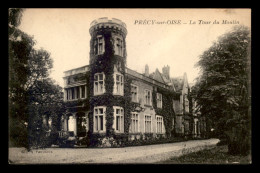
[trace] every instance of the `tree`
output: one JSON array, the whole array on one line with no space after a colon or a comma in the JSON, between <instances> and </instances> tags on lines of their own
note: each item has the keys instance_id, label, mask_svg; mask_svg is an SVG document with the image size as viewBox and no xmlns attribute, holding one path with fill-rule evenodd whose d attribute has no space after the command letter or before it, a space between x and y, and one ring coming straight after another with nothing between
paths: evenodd
<instances>
[{"instance_id":1,"label":"tree","mask_svg":"<svg viewBox=\"0 0 260 173\"><path fill-rule=\"evenodd\" d=\"M51 140L49 137L46 137L46 131L50 130L55 133L59 130L60 124L60 116L64 110L63 97L62 89L59 85L55 85L53 80L49 78L44 79L36 81L34 85L29 88L28 93L30 100L27 106L29 111L28 116L29 116L28 131L28 139L30 139L29 145L39 147L45 147L56 142L56 138ZM42 123L45 116L52 119L51 129L48 128Z\"/></svg>"},{"instance_id":2,"label":"tree","mask_svg":"<svg viewBox=\"0 0 260 173\"><path fill-rule=\"evenodd\" d=\"M244 26L237 26L230 32L223 35L207 50L202 54L198 63L197 64L201 69L201 74L192 90L195 91L196 99L198 105L197 109L201 112L201 114L209 118L213 124L212 125L216 130L217 136L228 140L229 152L233 154L248 154L250 147L250 137L251 133L250 128L250 96L249 89L250 79L249 81L250 73L250 32L248 28Z\"/></svg>"},{"instance_id":3,"label":"tree","mask_svg":"<svg viewBox=\"0 0 260 173\"><path fill-rule=\"evenodd\" d=\"M9 9L8 31L9 37L9 120L10 144L16 146L22 146L29 147L29 138L32 131L41 127L42 122L41 117L47 110L55 115L62 106L62 94L61 87L55 85L53 81L48 78L53 61L49 53L43 49L37 50L33 47L36 43L34 39L30 36L18 29L21 20L23 9ZM27 131L31 129L31 132Z\"/></svg>"}]
</instances>

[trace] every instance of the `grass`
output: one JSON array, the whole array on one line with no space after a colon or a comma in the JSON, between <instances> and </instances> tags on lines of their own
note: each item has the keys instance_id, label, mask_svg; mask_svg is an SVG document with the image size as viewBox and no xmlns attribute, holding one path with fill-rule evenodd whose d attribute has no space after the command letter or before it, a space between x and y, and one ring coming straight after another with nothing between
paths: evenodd
<instances>
[{"instance_id":1,"label":"grass","mask_svg":"<svg viewBox=\"0 0 260 173\"><path fill-rule=\"evenodd\" d=\"M233 156L228 154L228 149L227 145L222 145L224 146L217 146L213 148L200 151L181 156L176 158L176 157L170 159L165 161L157 162L160 164L250 164L251 162L251 157L250 155L246 156Z\"/></svg>"}]
</instances>

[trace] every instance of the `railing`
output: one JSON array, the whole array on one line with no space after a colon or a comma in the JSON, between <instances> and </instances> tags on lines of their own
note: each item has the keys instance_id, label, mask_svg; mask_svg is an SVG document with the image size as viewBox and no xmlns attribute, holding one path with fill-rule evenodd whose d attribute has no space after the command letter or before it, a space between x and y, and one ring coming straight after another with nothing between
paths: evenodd
<instances>
[{"instance_id":1,"label":"railing","mask_svg":"<svg viewBox=\"0 0 260 173\"><path fill-rule=\"evenodd\" d=\"M61 137L68 135L68 131L59 131L58 133L60 138Z\"/></svg>"},{"instance_id":2,"label":"railing","mask_svg":"<svg viewBox=\"0 0 260 173\"><path fill-rule=\"evenodd\" d=\"M64 73L64 77L70 76L73 75L80 73L83 73L89 71L89 65L84 65L86 66L76 68L69 70L65 71Z\"/></svg>"},{"instance_id":3,"label":"railing","mask_svg":"<svg viewBox=\"0 0 260 173\"><path fill-rule=\"evenodd\" d=\"M74 136L74 132L72 131L60 131L59 132L58 131L59 137L68 136Z\"/></svg>"},{"instance_id":4,"label":"railing","mask_svg":"<svg viewBox=\"0 0 260 173\"><path fill-rule=\"evenodd\" d=\"M70 136L74 136L74 132L72 131L58 131L57 134L58 132L58 137ZM49 131L46 131L46 137L48 137L52 135L50 134L54 132Z\"/></svg>"}]
</instances>

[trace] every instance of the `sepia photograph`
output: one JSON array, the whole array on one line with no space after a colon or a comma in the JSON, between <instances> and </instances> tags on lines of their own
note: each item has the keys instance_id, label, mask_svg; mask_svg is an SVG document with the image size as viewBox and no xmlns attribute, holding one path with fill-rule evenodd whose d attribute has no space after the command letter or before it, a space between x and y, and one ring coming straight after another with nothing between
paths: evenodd
<instances>
[{"instance_id":1,"label":"sepia photograph","mask_svg":"<svg viewBox=\"0 0 260 173\"><path fill-rule=\"evenodd\" d=\"M175 164L252 164L251 99L251 8L196 8L192 9L184 8L151 9L145 8L8 8L8 61L9 65L8 88L8 163L12 165L43 164L154 164L158 165Z\"/></svg>"}]
</instances>

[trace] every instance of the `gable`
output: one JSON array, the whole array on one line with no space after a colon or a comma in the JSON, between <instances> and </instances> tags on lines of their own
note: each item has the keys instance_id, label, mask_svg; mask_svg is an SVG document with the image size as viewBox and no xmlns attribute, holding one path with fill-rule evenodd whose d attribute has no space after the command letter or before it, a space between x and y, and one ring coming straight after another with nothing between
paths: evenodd
<instances>
[{"instance_id":1,"label":"gable","mask_svg":"<svg viewBox=\"0 0 260 173\"><path fill-rule=\"evenodd\" d=\"M184 82L183 77L174 77L176 78L172 78L172 82L176 91L178 92L182 90L183 88L183 86Z\"/></svg>"},{"instance_id":2,"label":"gable","mask_svg":"<svg viewBox=\"0 0 260 173\"><path fill-rule=\"evenodd\" d=\"M153 80L154 79L162 83L166 83L165 82L161 74L158 70L157 68L153 76Z\"/></svg>"}]
</instances>

